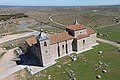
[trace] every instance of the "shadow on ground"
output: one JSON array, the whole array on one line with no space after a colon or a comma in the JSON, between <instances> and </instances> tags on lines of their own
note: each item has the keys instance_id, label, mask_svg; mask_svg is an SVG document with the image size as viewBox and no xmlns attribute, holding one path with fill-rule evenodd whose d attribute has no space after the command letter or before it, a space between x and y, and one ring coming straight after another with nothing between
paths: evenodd
<instances>
[{"instance_id":1,"label":"shadow on ground","mask_svg":"<svg viewBox=\"0 0 120 80\"><path fill-rule=\"evenodd\" d=\"M41 66L38 58L36 57L38 56L32 55L28 55L28 53L24 54L19 55L20 60L16 60L17 65L23 65L36 66Z\"/></svg>"}]
</instances>

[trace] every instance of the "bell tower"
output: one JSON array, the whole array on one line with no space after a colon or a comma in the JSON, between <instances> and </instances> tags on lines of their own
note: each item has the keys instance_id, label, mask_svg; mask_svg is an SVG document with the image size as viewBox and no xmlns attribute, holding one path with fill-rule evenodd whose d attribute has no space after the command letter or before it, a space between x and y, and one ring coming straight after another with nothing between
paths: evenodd
<instances>
[{"instance_id":1,"label":"bell tower","mask_svg":"<svg viewBox=\"0 0 120 80\"><path fill-rule=\"evenodd\" d=\"M39 44L40 50L40 54L42 55L38 57L41 59L40 62L42 66L47 66L53 63L54 59L53 61L53 56L50 52L50 42L49 38L45 33L41 33L38 37Z\"/></svg>"}]
</instances>

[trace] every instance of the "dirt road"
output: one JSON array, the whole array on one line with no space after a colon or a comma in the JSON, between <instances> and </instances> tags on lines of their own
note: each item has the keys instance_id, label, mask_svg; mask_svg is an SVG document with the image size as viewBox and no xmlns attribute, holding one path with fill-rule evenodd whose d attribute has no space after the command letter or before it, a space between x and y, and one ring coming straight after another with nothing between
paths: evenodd
<instances>
[{"instance_id":1,"label":"dirt road","mask_svg":"<svg viewBox=\"0 0 120 80\"><path fill-rule=\"evenodd\" d=\"M12 35L8 35L1 38L0 39L0 44L6 42L10 41L21 38L27 37L31 35L33 35L39 32L37 31L33 31L35 32L29 32L18 34Z\"/></svg>"},{"instance_id":2,"label":"dirt road","mask_svg":"<svg viewBox=\"0 0 120 80\"><path fill-rule=\"evenodd\" d=\"M54 23L61 26L68 26L63 24L62 24L53 20L51 17L53 16L53 13L50 17L49 15L49 20Z\"/></svg>"},{"instance_id":3,"label":"dirt road","mask_svg":"<svg viewBox=\"0 0 120 80\"><path fill-rule=\"evenodd\" d=\"M117 47L120 47L120 44L118 44L115 42L103 39L99 38L97 38L97 40L105 43L110 44Z\"/></svg>"}]
</instances>

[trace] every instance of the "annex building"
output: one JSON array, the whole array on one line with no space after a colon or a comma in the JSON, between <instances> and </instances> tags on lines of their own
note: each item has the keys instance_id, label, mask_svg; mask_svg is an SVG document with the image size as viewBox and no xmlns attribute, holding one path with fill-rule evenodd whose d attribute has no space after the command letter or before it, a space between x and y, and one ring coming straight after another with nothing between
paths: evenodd
<instances>
[{"instance_id":1,"label":"annex building","mask_svg":"<svg viewBox=\"0 0 120 80\"><path fill-rule=\"evenodd\" d=\"M79 53L89 50L94 46L97 44L96 41L96 32L91 28L87 28L84 26L80 24L75 24L73 25L67 26L66 28L66 32L53 34L52 35L50 34L48 35L42 32L37 36L32 36L26 39L25 41L26 41L27 49L31 54L32 52L31 56L33 57L36 56L39 61L41 66L46 66L52 64L57 59L72 53L74 52Z\"/></svg>"}]
</instances>

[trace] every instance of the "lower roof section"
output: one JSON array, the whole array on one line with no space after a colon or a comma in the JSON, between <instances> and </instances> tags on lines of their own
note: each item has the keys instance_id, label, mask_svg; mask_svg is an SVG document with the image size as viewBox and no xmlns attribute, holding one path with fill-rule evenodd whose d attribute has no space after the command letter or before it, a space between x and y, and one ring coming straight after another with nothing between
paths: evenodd
<instances>
[{"instance_id":1,"label":"lower roof section","mask_svg":"<svg viewBox=\"0 0 120 80\"><path fill-rule=\"evenodd\" d=\"M64 41L73 39L74 37L71 36L67 33L69 32L62 32L64 33L59 33L50 35L50 43L53 44L58 43Z\"/></svg>"}]
</instances>

